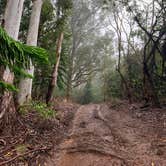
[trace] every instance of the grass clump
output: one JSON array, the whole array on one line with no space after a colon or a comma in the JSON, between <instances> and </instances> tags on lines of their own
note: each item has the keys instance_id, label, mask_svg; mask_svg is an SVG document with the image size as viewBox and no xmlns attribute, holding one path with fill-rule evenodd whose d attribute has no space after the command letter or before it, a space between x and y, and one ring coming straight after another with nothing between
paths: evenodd
<instances>
[{"instance_id":1,"label":"grass clump","mask_svg":"<svg viewBox=\"0 0 166 166\"><path fill-rule=\"evenodd\" d=\"M30 103L20 107L19 112L24 115L29 112L31 111L35 111L39 114L38 115L45 119L47 119L54 118L56 115L56 111L52 109L52 108L48 106L44 103L40 101L34 101L30 102Z\"/></svg>"},{"instance_id":2,"label":"grass clump","mask_svg":"<svg viewBox=\"0 0 166 166\"><path fill-rule=\"evenodd\" d=\"M32 102L32 106L39 114L40 115L44 118L48 119L51 118L55 117L56 112L54 111L56 110L54 110L49 107L44 103L40 102Z\"/></svg>"}]
</instances>

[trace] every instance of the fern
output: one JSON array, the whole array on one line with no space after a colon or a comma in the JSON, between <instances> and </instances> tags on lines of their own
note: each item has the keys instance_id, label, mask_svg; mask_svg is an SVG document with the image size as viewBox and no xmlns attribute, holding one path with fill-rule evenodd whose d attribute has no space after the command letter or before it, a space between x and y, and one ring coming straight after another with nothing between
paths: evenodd
<instances>
[{"instance_id":1,"label":"fern","mask_svg":"<svg viewBox=\"0 0 166 166\"><path fill-rule=\"evenodd\" d=\"M4 66L8 66L13 70L12 66L17 66L17 67L25 69L29 67L30 63L30 59L32 59L33 62L37 61L44 62L48 62L48 54L46 50L38 47L30 46L24 44L20 42L16 41L10 37L9 37L5 31L1 26L0 28L0 61Z\"/></svg>"},{"instance_id":2,"label":"fern","mask_svg":"<svg viewBox=\"0 0 166 166\"><path fill-rule=\"evenodd\" d=\"M5 30L1 27L0 28L0 65L3 65L4 67L8 66L12 72L22 75L25 77L29 77L31 78L33 77L23 70L29 68L30 64L31 60L32 62L33 63L37 62L40 63L48 63L48 53L45 49L37 47L31 46L26 45L18 41L15 41L13 38L9 37ZM7 89L12 91L16 91L17 89L12 85L2 81L1 80L0 85L3 89Z\"/></svg>"},{"instance_id":3,"label":"fern","mask_svg":"<svg viewBox=\"0 0 166 166\"><path fill-rule=\"evenodd\" d=\"M13 85L2 81L0 81L0 87L4 89L5 90L12 91L16 91L17 93L18 89Z\"/></svg>"}]
</instances>

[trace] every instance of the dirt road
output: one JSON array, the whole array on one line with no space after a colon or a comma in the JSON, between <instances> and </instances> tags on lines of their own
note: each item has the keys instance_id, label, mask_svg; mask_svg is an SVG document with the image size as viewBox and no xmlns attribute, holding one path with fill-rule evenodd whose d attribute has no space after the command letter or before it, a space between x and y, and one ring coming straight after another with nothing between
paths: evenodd
<instances>
[{"instance_id":1,"label":"dirt road","mask_svg":"<svg viewBox=\"0 0 166 166\"><path fill-rule=\"evenodd\" d=\"M125 108L120 108L116 110L109 108L106 104L101 105L89 104L91 105L81 106L76 112L73 120L71 130L65 140L60 144L58 153L55 152L54 156L50 159L48 161L46 165L55 166L128 166L166 166L166 115L165 111L159 112L154 112L154 110L150 112L141 112L134 109L130 110Z\"/></svg>"}]
</instances>

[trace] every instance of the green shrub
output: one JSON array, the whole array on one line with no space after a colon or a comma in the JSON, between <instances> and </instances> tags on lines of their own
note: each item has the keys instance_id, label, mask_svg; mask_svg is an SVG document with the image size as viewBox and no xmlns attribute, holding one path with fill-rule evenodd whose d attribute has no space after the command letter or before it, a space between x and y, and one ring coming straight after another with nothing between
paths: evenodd
<instances>
[{"instance_id":1,"label":"green shrub","mask_svg":"<svg viewBox=\"0 0 166 166\"><path fill-rule=\"evenodd\" d=\"M52 109L53 108L47 106L45 103L38 101L32 101L32 102L26 105L20 107L19 111L21 114L25 114L29 112L30 111L36 111L39 115L40 116L45 119L54 118L56 115L56 111Z\"/></svg>"}]
</instances>

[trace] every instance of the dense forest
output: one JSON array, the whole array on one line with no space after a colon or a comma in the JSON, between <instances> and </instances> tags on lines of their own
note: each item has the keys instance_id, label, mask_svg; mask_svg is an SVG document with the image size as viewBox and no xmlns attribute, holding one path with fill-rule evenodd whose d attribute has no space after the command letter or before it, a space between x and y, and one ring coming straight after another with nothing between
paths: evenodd
<instances>
[{"instance_id":1,"label":"dense forest","mask_svg":"<svg viewBox=\"0 0 166 166\"><path fill-rule=\"evenodd\" d=\"M151 123L149 118L158 119L148 126L150 131L153 125L160 125L154 132L159 130L165 143L166 135L165 131L166 125L166 70L166 0L50 0L0 0L0 112L0 165L12 164L19 165L19 162L24 158L28 165L42 165L42 159L36 159L40 154L50 150L49 143L58 144L59 137L54 140L51 138L57 135L66 139L65 134L72 128L72 131L77 133L75 128L70 127L70 123L73 119L73 125L77 126L78 114L80 118L80 124L83 125L85 117L90 117L90 111L97 110L97 115L95 112L94 118L99 118L108 127L105 117L109 109L118 110L127 109L129 113L124 114L125 110L114 117L114 111L112 114L113 121L120 120L113 128L119 127L120 128L131 120L122 121L116 117L121 116L125 118L131 111L136 110L133 116L141 116L143 122ZM36 135L32 138L25 139L21 144L25 143L20 152L9 154L15 145L13 141L23 137L24 133L28 133L33 125L33 131L40 128L41 135ZM56 166L77 166L77 164L67 163L74 161L69 157ZM35 139L40 145L45 144L48 146L38 148L28 149L29 144L36 145ZM163 166L166 162L161 160L166 154L160 149L164 155L155 160ZM129 158L121 165L146 165L145 163L129 164ZM124 152L117 155L118 160L122 160ZM146 160L153 166L158 165L150 159ZM97 162L94 166L102 165L103 163ZM104 165L114 165L112 161ZM136 119L133 124L140 123ZM41 136L43 141L38 141ZM85 112L85 116L79 111ZM103 115L99 113L103 109ZM80 165L81 166L88 166L88 164ZM142 126L140 133L144 130ZM142 124L139 124L138 131ZM77 155L76 160L80 161ZM57 124L59 129L55 129ZM97 127L96 131L101 131ZM147 133L144 135L149 135L152 133ZM54 160L52 165L56 165ZM46 162L46 166L51 164ZM161 146L166 148L165 144ZM85 110L89 110L87 114ZM47 132L51 132L50 136ZM10 149L9 153L6 149ZM111 151L111 155L115 154ZM87 123L90 123L90 118ZM42 158L49 158L45 156Z\"/></svg>"}]
</instances>

